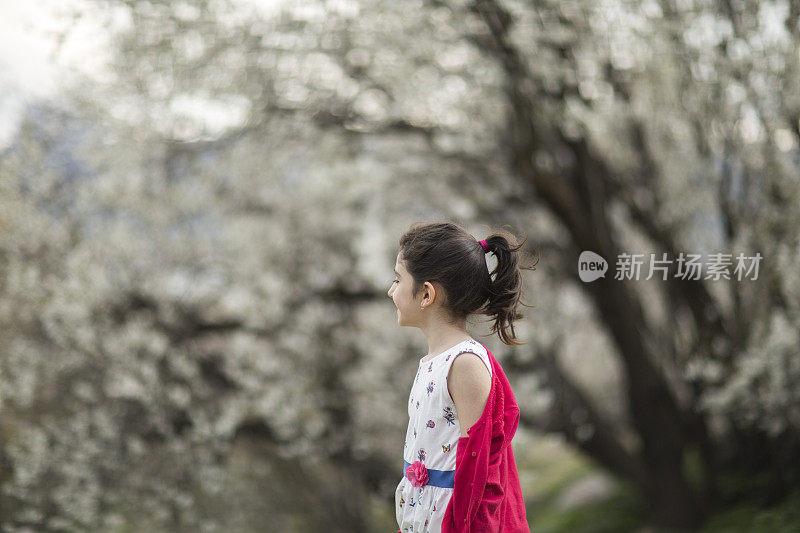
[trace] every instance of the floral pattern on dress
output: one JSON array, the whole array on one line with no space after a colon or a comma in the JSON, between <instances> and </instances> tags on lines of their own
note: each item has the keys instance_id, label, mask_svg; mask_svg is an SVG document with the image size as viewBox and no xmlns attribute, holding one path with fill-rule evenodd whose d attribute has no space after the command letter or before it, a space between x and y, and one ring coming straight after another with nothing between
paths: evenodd
<instances>
[{"instance_id":1,"label":"floral pattern on dress","mask_svg":"<svg viewBox=\"0 0 800 533\"><path fill-rule=\"evenodd\" d=\"M451 407L448 406L443 408L443 413L444 411L443 417L449 425L455 425L456 418L454 413Z\"/></svg>"}]
</instances>

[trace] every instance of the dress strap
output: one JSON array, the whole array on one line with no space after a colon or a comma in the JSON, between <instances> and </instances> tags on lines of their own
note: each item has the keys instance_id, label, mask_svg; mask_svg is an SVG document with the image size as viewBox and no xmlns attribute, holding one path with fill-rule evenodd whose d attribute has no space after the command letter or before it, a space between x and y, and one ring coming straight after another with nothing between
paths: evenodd
<instances>
[{"instance_id":1,"label":"dress strap","mask_svg":"<svg viewBox=\"0 0 800 533\"><path fill-rule=\"evenodd\" d=\"M490 375L493 375L491 362L488 354L488 350L480 343L476 341L469 341L460 346L458 350L448 355L445 360L448 368L455 359L455 358L463 353L475 353L484 363L488 370Z\"/></svg>"}]
</instances>

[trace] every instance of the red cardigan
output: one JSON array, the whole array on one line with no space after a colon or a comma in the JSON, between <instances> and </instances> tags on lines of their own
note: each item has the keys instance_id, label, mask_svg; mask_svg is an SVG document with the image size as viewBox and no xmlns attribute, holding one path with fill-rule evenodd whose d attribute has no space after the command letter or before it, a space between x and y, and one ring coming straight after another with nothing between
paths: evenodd
<instances>
[{"instance_id":1,"label":"red cardigan","mask_svg":"<svg viewBox=\"0 0 800 533\"><path fill-rule=\"evenodd\" d=\"M511 443L519 423L519 409L507 378L499 363L487 348L492 367L492 382L490 392L480 419L468 429L466 437L460 437L457 444L454 489L443 518L441 533L530 533L523 496Z\"/></svg>"}]
</instances>

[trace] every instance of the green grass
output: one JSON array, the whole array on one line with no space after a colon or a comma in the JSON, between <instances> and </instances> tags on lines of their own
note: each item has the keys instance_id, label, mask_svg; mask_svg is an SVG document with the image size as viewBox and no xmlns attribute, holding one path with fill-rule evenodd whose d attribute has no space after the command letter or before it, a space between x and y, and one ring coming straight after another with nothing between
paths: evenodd
<instances>
[{"instance_id":1,"label":"green grass","mask_svg":"<svg viewBox=\"0 0 800 533\"><path fill-rule=\"evenodd\" d=\"M542 505L531 506L528 510L529 525L534 533L618 533L633 532L639 530L643 523L639 504L628 491L618 488L612 495L589 504L562 511L555 510L552 506Z\"/></svg>"},{"instance_id":2,"label":"green grass","mask_svg":"<svg viewBox=\"0 0 800 533\"><path fill-rule=\"evenodd\" d=\"M524 447L518 447L514 449L517 460L519 471L523 473L535 473L530 479L524 476L521 480L522 490L526 500L535 502L552 500L567 486L581 478L596 471L594 465L583 456L576 453L557 439L547 436L538 436L533 438L529 444Z\"/></svg>"},{"instance_id":3,"label":"green grass","mask_svg":"<svg viewBox=\"0 0 800 533\"><path fill-rule=\"evenodd\" d=\"M763 510L751 504L740 505L719 514L711 518L702 529L702 533L795 533L800 531L800 491L793 494L777 505Z\"/></svg>"},{"instance_id":4,"label":"green grass","mask_svg":"<svg viewBox=\"0 0 800 533\"><path fill-rule=\"evenodd\" d=\"M537 435L515 449L519 471L536 473L530 478L524 477L521 481L530 526L534 533L622 533L635 531L642 526L641 507L634 494L623 485L618 485L607 495L593 502L568 509L559 509L555 502L565 489L580 479L597 472L596 465L558 440L548 436Z\"/></svg>"},{"instance_id":5,"label":"green grass","mask_svg":"<svg viewBox=\"0 0 800 533\"><path fill-rule=\"evenodd\" d=\"M645 526L640 503L625 489L619 488L611 497L593 503L560 512L549 509L545 505L529 508L530 527L534 533L620 533L641 531ZM743 504L724 511L710 517L699 533L800 533L800 490L775 506L763 509L751 504ZM659 530L649 528L654 533Z\"/></svg>"}]
</instances>

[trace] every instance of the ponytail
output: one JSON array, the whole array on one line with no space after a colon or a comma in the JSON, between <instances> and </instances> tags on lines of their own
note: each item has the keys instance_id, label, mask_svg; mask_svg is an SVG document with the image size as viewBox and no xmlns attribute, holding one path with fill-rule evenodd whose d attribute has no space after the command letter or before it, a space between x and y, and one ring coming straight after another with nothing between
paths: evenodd
<instances>
[{"instance_id":1,"label":"ponytail","mask_svg":"<svg viewBox=\"0 0 800 533\"><path fill-rule=\"evenodd\" d=\"M483 248L473 235L457 224L449 222L414 223L399 239L400 257L413 280L412 291L415 296L426 281L440 284L443 289L443 306L450 310L454 319L462 319L474 313L493 317L492 334L497 333L504 344L512 345L525 344L516 339L512 322L525 317L516 309L520 305L532 307L521 302L523 280L521 270L528 269L534 270L539 258L530 265L521 265L521 250L527 239L520 244L512 233L504 230L496 231L485 239L489 251ZM498 261L496 267L490 274L485 254L492 252Z\"/></svg>"},{"instance_id":2,"label":"ponytail","mask_svg":"<svg viewBox=\"0 0 800 533\"><path fill-rule=\"evenodd\" d=\"M508 231L499 230L485 239L490 252L496 257L497 265L490 274L490 280L488 292L488 302L480 313L494 318L490 329L492 334L497 333L504 344L511 345L521 345L525 343L516 339L513 321L525 318L523 314L518 311L518 306L533 307L522 302L523 288L522 270L534 270L539 260L538 253L535 261L526 265L522 264L520 252L528 238L518 244L516 237Z\"/></svg>"}]
</instances>

